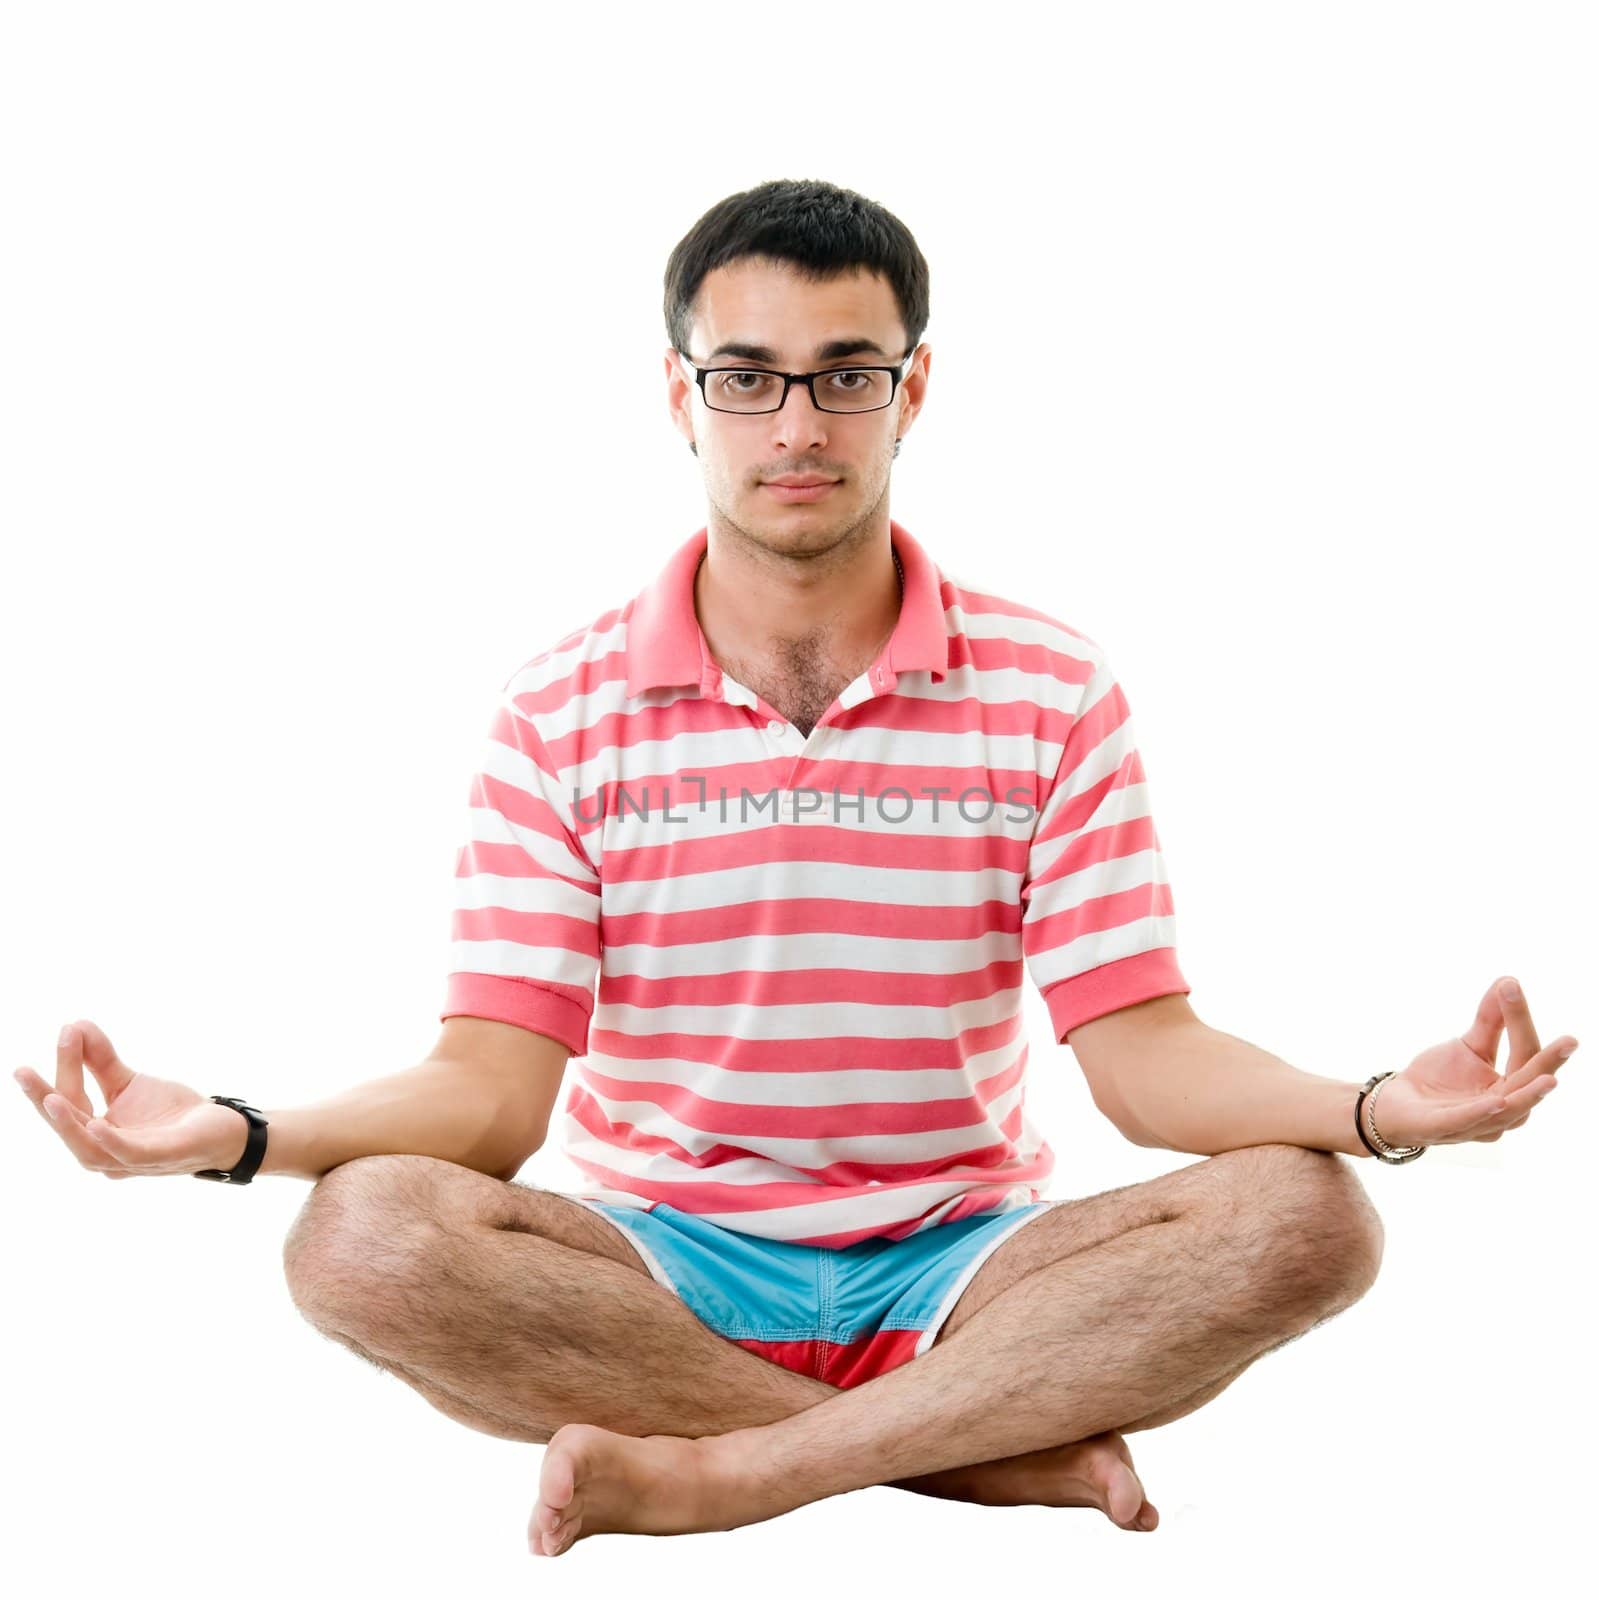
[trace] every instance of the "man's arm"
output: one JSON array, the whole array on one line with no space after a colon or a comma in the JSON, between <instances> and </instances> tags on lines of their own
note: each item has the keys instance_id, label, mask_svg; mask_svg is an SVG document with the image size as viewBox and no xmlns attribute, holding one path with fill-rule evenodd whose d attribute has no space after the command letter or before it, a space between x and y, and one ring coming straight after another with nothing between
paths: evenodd
<instances>
[{"instance_id":1,"label":"man's arm","mask_svg":"<svg viewBox=\"0 0 1599 1600\"><path fill-rule=\"evenodd\" d=\"M414 1068L364 1083L310 1107L263 1111L269 1120L268 1144L261 1170L314 1180L332 1168L367 1154L427 1154L509 1181L543 1143L570 1049L551 1037L509 1024L468 1016L450 1016L430 1056Z\"/></svg>"},{"instance_id":2,"label":"man's arm","mask_svg":"<svg viewBox=\"0 0 1599 1600\"><path fill-rule=\"evenodd\" d=\"M1289 1143L1356 1156L1369 1156L1354 1127L1354 1109L1362 1085L1306 1073L1248 1042L1210 1027L1195 1016L1185 995L1161 996L1093 1019L1070 1030L1066 1038L1082 1068L1097 1106L1135 1144L1205 1155L1265 1143Z\"/></svg>"}]
</instances>

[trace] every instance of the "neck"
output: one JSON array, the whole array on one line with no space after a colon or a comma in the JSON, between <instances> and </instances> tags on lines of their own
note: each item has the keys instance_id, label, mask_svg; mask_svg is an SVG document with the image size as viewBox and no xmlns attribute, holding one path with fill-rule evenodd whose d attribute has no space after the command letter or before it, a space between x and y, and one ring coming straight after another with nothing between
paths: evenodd
<instances>
[{"instance_id":1,"label":"neck","mask_svg":"<svg viewBox=\"0 0 1599 1600\"><path fill-rule=\"evenodd\" d=\"M752 539L737 530L708 527L708 546L695 577L694 604L709 647L719 659L746 658L810 647L836 658L861 656L880 648L898 620L902 596L902 582L886 521L883 525L818 549L780 549Z\"/></svg>"}]
</instances>

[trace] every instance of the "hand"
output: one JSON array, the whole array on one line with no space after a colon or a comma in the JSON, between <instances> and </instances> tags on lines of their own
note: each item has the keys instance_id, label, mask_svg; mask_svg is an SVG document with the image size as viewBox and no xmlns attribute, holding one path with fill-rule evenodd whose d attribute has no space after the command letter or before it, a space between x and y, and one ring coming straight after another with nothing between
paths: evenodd
<instances>
[{"instance_id":1,"label":"hand","mask_svg":"<svg viewBox=\"0 0 1599 1600\"><path fill-rule=\"evenodd\" d=\"M1568 1034L1541 1048L1526 1001L1514 979L1501 979L1491 986L1480 1002L1474 1022L1465 1034L1422 1052L1401 1072L1383 1083L1374 1108L1377 1131L1392 1146L1497 1140L1503 1131L1524 1124L1536 1104L1557 1087L1556 1071L1577 1047L1578 1041ZM1508 1026L1510 1045L1506 1071L1502 1077L1494 1070L1500 1034Z\"/></svg>"},{"instance_id":2,"label":"hand","mask_svg":"<svg viewBox=\"0 0 1599 1600\"><path fill-rule=\"evenodd\" d=\"M134 1072L121 1061L106 1034L93 1022L81 1021L63 1027L58 1043L55 1086L24 1065L13 1074L26 1094L85 1168L111 1178L191 1173L204 1169L230 1170L243 1156L249 1130L246 1119L235 1109L219 1104L181 1084ZM83 1068L86 1061L104 1094L107 1109L98 1117L84 1088Z\"/></svg>"}]
</instances>

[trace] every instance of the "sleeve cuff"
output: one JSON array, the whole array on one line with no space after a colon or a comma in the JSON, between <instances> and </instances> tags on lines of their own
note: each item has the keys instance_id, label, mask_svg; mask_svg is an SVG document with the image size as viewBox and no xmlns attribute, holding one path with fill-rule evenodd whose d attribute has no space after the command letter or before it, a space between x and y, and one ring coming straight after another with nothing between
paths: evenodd
<instances>
[{"instance_id":1,"label":"sleeve cuff","mask_svg":"<svg viewBox=\"0 0 1599 1600\"><path fill-rule=\"evenodd\" d=\"M1180 969L1173 946L1163 946L1104 964L1054 984L1044 994L1057 1042L1064 1043L1070 1030L1097 1017L1163 994L1192 992Z\"/></svg>"},{"instance_id":2,"label":"sleeve cuff","mask_svg":"<svg viewBox=\"0 0 1599 1600\"><path fill-rule=\"evenodd\" d=\"M469 972L455 972L448 975L445 1006L440 1015L441 1022L454 1015L468 1015L515 1025L554 1038L579 1056L586 1053L591 1008L563 991L525 979Z\"/></svg>"}]
</instances>

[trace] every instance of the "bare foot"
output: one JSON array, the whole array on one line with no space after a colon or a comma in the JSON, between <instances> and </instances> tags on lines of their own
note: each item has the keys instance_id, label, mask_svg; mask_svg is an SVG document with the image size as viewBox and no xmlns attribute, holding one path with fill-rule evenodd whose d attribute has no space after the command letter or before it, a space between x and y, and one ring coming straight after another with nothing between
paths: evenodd
<instances>
[{"instance_id":1,"label":"bare foot","mask_svg":"<svg viewBox=\"0 0 1599 1600\"><path fill-rule=\"evenodd\" d=\"M1119 1432L1108 1431L1080 1440L1008 1458L932 1474L925 1479L907 1481L913 1488L926 1483L927 1490L985 1505L1037 1504L1060 1507L1087 1506L1099 1509L1117 1525L1132 1531L1151 1531L1158 1525L1159 1513L1146 1498L1125 1439Z\"/></svg>"},{"instance_id":2,"label":"bare foot","mask_svg":"<svg viewBox=\"0 0 1599 1600\"><path fill-rule=\"evenodd\" d=\"M660 1535L721 1530L778 1513L743 1505L728 1521L730 1504L749 1500L748 1486L737 1485L713 1463L705 1440L667 1436L633 1437L586 1424L570 1423L555 1430L544 1450L537 1499L528 1526L529 1548L534 1555L558 1555L587 1535L611 1531Z\"/></svg>"},{"instance_id":3,"label":"bare foot","mask_svg":"<svg viewBox=\"0 0 1599 1600\"><path fill-rule=\"evenodd\" d=\"M537 1499L528 1526L529 1549L534 1555L559 1555L590 1533L627 1532L660 1535L722 1530L780 1514L786 1505L761 1506L756 1483L728 1470L726 1453L714 1450L716 1438L634 1437L574 1422L557 1429L544 1449ZM1145 1498L1124 1438L1109 1432L1017 1457L937 1474L959 1497L990 1505L1029 1504L1097 1507L1119 1526L1148 1532L1158 1524L1158 1514Z\"/></svg>"}]
</instances>

